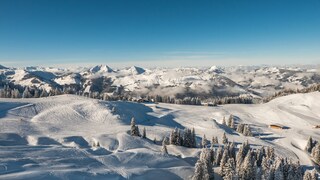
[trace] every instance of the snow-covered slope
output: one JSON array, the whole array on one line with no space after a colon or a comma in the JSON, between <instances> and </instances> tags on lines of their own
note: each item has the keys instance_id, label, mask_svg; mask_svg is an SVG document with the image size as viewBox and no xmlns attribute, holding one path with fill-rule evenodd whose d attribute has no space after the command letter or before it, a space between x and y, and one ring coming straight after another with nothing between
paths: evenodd
<instances>
[{"instance_id":1,"label":"snow-covered slope","mask_svg":"<svg viewBox=\"0 0 320 180\"><path fill-rule=\"evenodd\" d=\"M189 179L194 171L194 164L198 157L200 149L168 145L169 156L161 155L161 141L164 136L168 136L171 130L176 127L181 129L188 128L195 128L199 143L204 133L208 138L215 136L221 137L225 131L230 141L234 141L238 144L248 140L252 147L267 146L273 146L278 154L295 160L299 159L302 165L311 166L313 165L309 157L303 150L310 135L319 141L320 135L314 125L320 124L320 92L305 94L297 94L279 98L265 104L253 105L229 105L214 107L176 105L168 104L143 104L117 101L113 102L102 101L71 95L66 95L34 99L0 99L0 179L128 179ZM220 124L223 116L234 115L237 123L249 123L253 129L254 137L246 137ZM140 129L145 127L147 131L147 139L128 135L131 117L135 117ZM275 130L268 127L272 123L278 123L288 128L281 130ZM92 143L100 142L101 147L92 147ZM157 144L153 143L153 138L157 138Z\"/></svg>"}]
</instances>

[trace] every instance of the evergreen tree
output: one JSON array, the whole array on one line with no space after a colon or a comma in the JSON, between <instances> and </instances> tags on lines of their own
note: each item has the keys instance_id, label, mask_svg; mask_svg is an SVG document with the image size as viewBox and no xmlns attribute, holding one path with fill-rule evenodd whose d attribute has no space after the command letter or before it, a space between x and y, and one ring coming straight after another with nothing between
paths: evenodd
<instances>
[{"instance_id":1,"label":"evergreen tree","mask_svg":"<svg viewBox=\"0 0 320 180\"><path fill-rule=\"evenodd\" d=\"M218 137L216 135L215 139L215 143L218 144L219 144Z\"/></svg>"},{"instance_id":2,"label":"evergreen tree","mask_svg":"<svg viewBox=\"0 0 320 180\"><path fill-rule=\"evenodd\" d=\"M229 127L232 129L235 129L235 125L234 120L232 117L231 123Z\"/></svg>"},{"instance_id":3,"label":"evergreen tree","mask_svg":"<svg viewBox=\"0 0 320 180\"><path fill-rule=\"evenodd\" d=\"M309 136L305 150L310 153L311 153L313 146L314 148L313 140L311 136Z\"/></svg>"},{"instance_id":4,"label":"evergreen tree","mask_svg":"<svg viewBox=\"0 0 320 180\"><path fill-rule=\"evenodd\" d=\"M222 124L223 125L227 126L226 125L226 122L225 117L223 117Z\"/></svg>"},{"instance_id":5,"label":"evergreen tree","mask_svg":"<svg viewBox=\"0 0 320 180\"><path fill-rule=\"evenodd\" d=\"M311 176L312 180L318 180L318 175L316 170L314 168L311 172Z\"/></svg>"},{"instance_id":6,"label":"evergreen tree","mask_svg":"<svg viewBox=\"0 0 320 180\"><path fill-rule=\"evenodd\" d=\"M225 133L224 133L222 138L222 142L223 144L227 144L228 142L228 138L227 138Z\"/></svg>"},{"instance_id":7,"label":"evergreen tree","mask_svg":"<svg viewBox=\"0 0 320 180\"><path fill-rule=\"evenodd\" d=\"M131 135L134 136L140 136L140 134L138 126L137 127L135 123L135 119L134 116L131 120Z\"/></svg>"},{"instance_id":8,"label":"evergreen tree","mask_svg":"<svg viewBox=\"0 0 320 180\"><path fill-rule=\"evenodd\" d=\"M252 131L251 133L250 126L249 125L245 125L243 131L243 135L248 136L252 136Z\"/></svg>"},{"instance_id":9,"label":"evergreen tree","mask_svg":"<svg viewBox=\"0 0 320 180\"><path fill-rule=\"evenodd\" d=\"M284 168L283 160L279 158L277 158L275 163L274 172L274 178L278 180L282 180L286 179L284 177L284 172L283 168L284 170L283 166Z\"/></svg>"},{"instance_id":10,"label":"evergreen tree","mask_svg":"<svg viewBox=\"0 0 320 180\"><path fill-rule=\"evenodd\" d=\"M262 175L263 179L268 180L273 180L274 178L274 169L272 164L272 160L267 157L263 157L261 168L262 168L262 173L263 171Z\"/></svg>"},{"instance_id":11,"label":"evergreen tree","mask_svg":"<svg viewBox=\"0 0 320 180\"><path fill-rule=\"evenodd\" d=\"M312 177L311 172L310 171L306 171L303 177L303 180L313 180Z\"/></svg>"},{"instance_id":12,"label":"evergreen tree","mask_svg":"<svg viewBox=\"0 0 320 180\"><path fill-rule=\"evenodd\" d=\"M195 166L195 172L192 178L192 180L209 180L209 178L205 179L207 176L205 174L204 166L203 162L202 162L199 160L198 160Z\"/></svg>"},{"instance_id":13,"label":"evergreen tree","mask_svg":"<svg viewBox=\"0 0 320 180\"><path fill-rule=\"evenodd\" d=\"M207 140L205 134L204 134L202 139L202 143L201 144L202 148L205 148L207 145Z\"/></svg>"},{"instance_id":14,"label":"evergreen tree","mask_svg":"<svg viewBox=\"0 0 320 180\"><path fill-rule=\"evenodd\" d=\"M229 152L227 148L225 148L223 152L223 153L220 163L220 174L222 177L226 175L225 170L226 169L224 169L227 162L229 158Z\"/></svg>"},{"instance_id":15,"label":"evergreen tree","mask_svg":"<svg viewBox=\"0 0 320 180\"><path fill-rule=\"evenodd\" d=\"M216 152L215 165L220 166L221 158L222 160L223 150L221 146L220 146L219 146Z\"/></svg>"},{"instance_id":16,"label":"evergreen tree","mask_svg":"<svg viewBox=\"0 0 320 180\"><path fill-rule=\"evenodd\" d=\"M165 138L162 143L162 149L161 150L162 154L167 155L168 153L166 145L166 143Z\"/></svg>"},{"instance_id":17,"label":"evergreen tree","mask_svg":"<svg viewBox=\"0 0 320 180\"><path fill-rule=\"evenodd\" d=\"M146 139L146 130L144 126L143 131L142 138Z\"/></svg>"},{"instance_id":18,"label":"evergreen tree","mask_svg":"<svg viewBox=\"0 0 320 180\"><path fill-rule=\"evenodd\" d=\"M191 134L192 134L191 143L193 148L196 148L196 139L195 130L193 127Z\"/></svg>"},{"instance_id":19,"label":"evergreen tree","mask_svg":"<svg viewBox=\"0 0 320 180\"><path fill-rule=\"evenodd\" d=\"M204 168L204 179L211 179L209 178L213 177L213 171L212 166L213 168L212 161L212 154L210 150L211 149L203 148L201 153L200 156L200 161L203 162Z\"/></svg>"},{"instance_id":20,"label":"evergreen tree","mask_svg":"<svg viewBox=\"0 0 320 180\"><path fill-rule=\"evenodd\" d=\"M246 125L243 124L238 124L236 131L237 131L237 132L242 134L244 130L244 126Z\"/></svg>"},{"instance_id":21,"label":"evergreen tree","mask_svg":"<svg viewBox=\"0 0 320 180\"><path fill-rule=\"evenodd\" d=\"M233 158L229 158L227 162L224 166L223 171L224 176L223 177L224 180L236 180L237 178L236 170L235 165L234 159Z\"/></svg>"},{"instance_id":22,"label":"evergreen tree","mask_svg":"<svg viewBox=\"0 0 320 180\"><path fill-rule=\"evenodd\" d=\"M313 148L311 154L311 155L315 162L320 163L320 145L318 142Z\"/></svg>"},{"instance_id":23,"label":"evergreen tree","mask_svg":"<svg viewBox=\"0 0 320 180\"><path fill-rule=\"evenodd\" d=\"M241 168L240 169L239 175L240 179L247 180L254 180L255 176L255 174L253 166L254 165L252 161L252 155L251 151L249 152L248 152L244 160Z\"/></svg>"},{"instance_id":24,"label":"evergreen tree","mask_svg":"<svg viewBox=\"0 0 320 180\"><path fill-rule=\"evenodd\" d=\"M231 114L228 119L227 126L231 128L232 120L233 120L233 116Z\"/></svg>"}]
</instances>

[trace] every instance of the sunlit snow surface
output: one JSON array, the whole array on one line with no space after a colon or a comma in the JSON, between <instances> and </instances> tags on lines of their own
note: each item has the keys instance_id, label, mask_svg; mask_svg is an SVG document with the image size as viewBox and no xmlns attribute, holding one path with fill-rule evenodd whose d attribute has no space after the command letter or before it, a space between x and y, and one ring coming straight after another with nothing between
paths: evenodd
<instances>
[{"instance_id":1,"label":"sunlit snow surface","mask_svg":"<svg viewBox=\"0 0 320 180\"><path fill-rule=\"evenodd\" d=\"M161 141L164 136L168 136L172 128L195 128L198 142L204 133L209 140L213 136L218 136L221 142L222 133L226 132L229 140L238 144L248 139L253 148L263 145L275 147L276 151L279 155L295 160L299 159L302 165L313 166L309 157L303 150L310 135L319 141L320 135L317 129L313 129L314 125L320 124L320 92L305 94L297 94L279 98L266 104L246 105L229 105L214 107L162 104L143 104L127 102L107 102L71 95L66 95L35 99L0 99L0 179L153 179L188 179L193 175L194 165L198 157L200 149L193 149L170 145L168 147L169 157L161 154ZM246 137L228 128L221 125L223 116L228 116L234 114L237 123L249 123L253 129L254 137ZM141 131L145 126L148 139L144 139L127 135L130 128L130 120L134 116ZM267 127L272 123L278 123L288 127L288 129L276 130ZM100 142L101 148L92 147L93 142ZM154 138L158 139L157 144L152 143ZM115 107L115 112L110 111Z\"/></svg>"}]
</instances>

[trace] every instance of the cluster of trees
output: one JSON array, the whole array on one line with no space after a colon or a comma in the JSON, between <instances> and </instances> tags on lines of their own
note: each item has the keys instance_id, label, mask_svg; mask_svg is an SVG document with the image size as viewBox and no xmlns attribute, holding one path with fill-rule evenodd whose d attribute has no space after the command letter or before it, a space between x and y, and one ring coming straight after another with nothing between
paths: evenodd
<instances>
[{"instance_id":1,"label":"cluster of trees","mask_svg":"<svg viewBox=\"0 0 320 180\"><path fill-rule=\"evenodd\" d=\"M222 124L223 125L227 126L232 129L237 131L237 132L242 134L246 136L253 136L250 126L246 124L243 124L241 123L236 126L237 127L235 130L235 126L234 117L233 115L230 115L227 122L226 121L225 117L223 117Z\"/></svg>"},{"instance_id":2,"label":"cluster of trees","mask_svg":"<svg viewBox=\"0 0 320 180\"><path fill-rule=\"evenodd\" d=\"M204 134L200 146L202 148L200 156L195 165L195 171L193 176L193 180L207 180L214 179L215 174L220 176L226 180L298 180L302 179L307 180L316 180L318 176L315 170L303 172L302 168L298 162L293 162L285 158L278 157L275 153L273 147L263 147L256 149L252 149L248 141L244 142L237 150L235 143L229 141L225 133L224 133L221 141L223 145L219 145L218 137L212 137L211 146L207 147L210 143ZM197 147L195 131L194 128L181 131L176 127L170 134L170 137L163 138L161 152L164 155L168 155L167 144L175 145L193 148ZM312 156L317 163L320 163L320 144L310 137L307 144L306 149ZM144 127L142 135L140 134L139 129L135 122L135 118L131 118L131 135L146 138L146 131ZM234 127L233 117L231 114L227 122L224 117L223 124L229 127ZM241 133L246 134L247 125L239 124L237 129L241 129ZM214 172L214 167L218 167L218 172ZM218 149L214 146L218 144Z\"/></svg>"},{"instance_id":3,"label":"cluster of trees","mask_svg":"<svg viewBox=\"0 0 320 180\"><path fill-rule=\"evenodd\" d=\"M286 96L292 94L303 93L307 93L311 92L320 91L320 84L314 84L316 85L312 85L309 87L301 89L285 89L281 91L277 92L273 95L264 99L263 98L263 102L268 102L278 97Z\"/></svg>"},{"instance_id":4,"label":"cluster of trees","mask_svg":"<svg viewBox=\"0 0 320 180\"><path fill-rule=\"evenodd\" d=\"M311 156L314 161L318 164L320 164L320 143L317 141L312 139L312 137L309 137L305 150L309 153L310 153Z\"/></svg>"},{"instance_id":5,"label":"cluster of trees","mask_svg":"<svg viewBox=\"0 0 320 180\"><path fill-rule=\"evenodd\" d=\"M175 129L171 131L168 143L174 145L187 147L191 148L195 148L196 146L196 137L194 127L192 130L187 128L181 133L180 129L175 128ZM165 139L167 139L166 137Z\"/></svg>"},{"instance_id":6,"label":"cluster of trees","mask_svg":"<svg viewBox=\"0 0 320 180\"><path fill-rule=\"evenodd\" d=\"M23 87L14 86L8 85L3 85L5 86L1 89L0 90L0 98L38 98L52 96L64 94L80 94L80 92L78 91L75 90L77 89L70 87L65 87L61 89L59 88L51 89L50 91L46 91L45 89L35 87L31 87L27 86L23 88Z\"/></svg>"},{"instance_id":7,"label":"cluster of trees","mask_svg":"<svg viewBox=\"0 0 320 180\"><path fill-rule=\"evenodd\" d=\"M141 135L140 132L138 125L136 125L135 119L136 118L132 117L131 122L131 126L130 135L132 136L136 136L141 137L145 139L147 138L146 132L146 128L144 127Z\"/></svg>"},{"instance_id":8,"label":"cluster of trees","mask_svg":"<svg viewBox=\"0 0 320 180\"><path fill-rule=\"evenodd\" d=\"M253 136L252 132L251 131L250 126L246 124L241 124L241 123L237 125L237 127L236 131L246 136Z\"/></svg>"},{"instance_id":9,"label":"cluster of trees","mask_svg":"<svg viewBox=\"0 0 320 180\"><path fill-rule=\"evenodd\" d=\"M219 167L219 171L217 172L223 179L228 180L260 180L264 179L273 180L298 180L303 179L303 172L299 162L293 162L283 158L276 156L273 148L269 147L262 147L259 149L251 149L249 142L244 142L240 147L237 153L235 147L234 143L229 143L222 148L221 145L216 151L212 148L203 148L201 152L200 157L195 166L195 172L192 180L208 180L214 178L214 174L213 167ZM316 173L307 172L305 176L312 177L317 177ZM310 180L313 178L309 178Z\"/></svg>"}]
</instances>

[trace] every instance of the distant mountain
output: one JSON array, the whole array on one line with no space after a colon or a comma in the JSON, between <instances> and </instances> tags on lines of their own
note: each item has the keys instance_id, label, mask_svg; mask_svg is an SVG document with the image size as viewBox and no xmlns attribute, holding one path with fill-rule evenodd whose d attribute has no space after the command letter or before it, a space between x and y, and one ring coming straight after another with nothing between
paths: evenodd
<instances>
[{"instance_id":1,"label":"distant mountain","mask_svg":"<svg viewBox=\"0 0 320 180\"><path fill-rule=\"evenodd\" d=\"M7 67L0 65L0 69L9 69Z\"/></svg>"},{"instance_id":2,"label":"distant mountain","mask_svg":"<svg viewBox=\"0 0 320 180\"><path fill-rule=\"evenodd\" d=\"M129 68L129 70L132 74L139 75L137 74L142 74L146 71L144 69L140 67L133 66Z\"/></svg>"},{"instance_id":3,"label":"distant mountain","mask_svg":"<svg viewBox=\"0 0 320 180\"><path fill-rule=\"evenodd\" d=\"M134 66L127 68L115 70L106 65L98 65L91 68L80 68L75 70L63 68L46 68L38 67L16 68L7 68L0 65L0 87L9 83L22 87L27 86L40 88L49 91L52 89L70 87L82 92L89 92L108 93L108 95L114 95L145 96L149 95L153 96L157 95L182 98L187 97L195 97L206 98L230 96L248 95L257 98L267 97L283 89L288 88L297 89L307 87L316 83L320 83L320 72L318 69L301 67L289 68L283 67L251 66L220 67L214 66L206 69L192 68L167 68L145 69Z\"/></svg>"},{"instance_id":4,"label":"distant mountain","mask_svg":"<svg viewBox=\"0 0 320 180\"><path fill-rule=\"evenodd\" d=\"M97 72L104 73L109 73L113 72L113 68L112 70L109 66L105 65L97 65L99 66L95 66L89 69L90 72L93 73L99 73Z\"/></svg>"}]
</instances>

